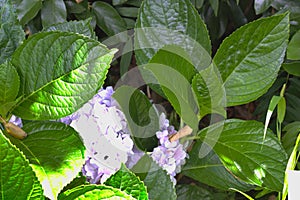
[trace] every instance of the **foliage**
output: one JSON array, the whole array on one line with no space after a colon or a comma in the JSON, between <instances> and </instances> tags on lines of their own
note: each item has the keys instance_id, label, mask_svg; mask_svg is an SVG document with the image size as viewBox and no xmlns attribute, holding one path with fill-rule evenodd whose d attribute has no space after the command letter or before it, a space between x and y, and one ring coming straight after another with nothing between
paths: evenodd
<instances>
[{"instance_id":1,"label":"foliage","mask_svg":"<svg viewBox=\"0 0 300 200\"><path fill-rule=\"evenodd\" d=\"M232 199L241 194L258 198L272 192L278 194L276 198L284 200L287 195L287 170L299 169L299 145L299 116L300 54L300 3L295 0L144 0L120 0L104 1L72 0L0 0L0 157L0 189L1 199L86 199L105 198L140 199ZM86 183L84 177L78 175L85 161L86 147L81 135L70 126L57 121L75 112L91 99L104 84L115 85L116 91L113 96L123 111L133 143L146 154L129 170L123 163L117 172L101 185ZM176 170L178 183L175 187L168 174L149 155L158 144L156 133L160 128L159 115L163 107L156 104L162 102L177 117L180 131L187 125L192 129L191 135L181 138L181 143L186 147L189 158L180 171ZM252 104L258 104L252 120L239 119L226 111ZM22 129L8 122L13 115L22 118L24 123ZM118 76L115 81L114 72L116 67ZM148 91L146 95L137 89Z\"/></svg>"}]
</instances>

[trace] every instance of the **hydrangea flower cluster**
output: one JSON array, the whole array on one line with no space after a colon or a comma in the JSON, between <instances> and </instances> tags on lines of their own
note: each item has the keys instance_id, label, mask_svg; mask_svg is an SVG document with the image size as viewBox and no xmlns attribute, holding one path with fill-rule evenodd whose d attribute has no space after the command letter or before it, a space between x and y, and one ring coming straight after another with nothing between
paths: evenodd
<instances>
[{"instance_id":1,"label":"hydrangea flower cluster","mask_svg":"<svg viewBox=\"0 0 300 200\"><path fill-rule=\"evenodd\" d=\"M117 102L111 97L114 92L112 86L105 89L101 89L94 97L75 113L59 120L60 121L71 126L80 134L87 149L86 154L86 160L82 169L83 175L85 175L90 183L102 183L120 168L121 163L126 163L128 168L132 168L145 153L136 148L130 136L125 117L123 113L119 108ZM164 113L162 113L159 120L160 130L155 133L159 141L159 145L153 151L148 153L157 164L167 171L175 186L176 182L175 175L181 171L181 166L185 164L185 160L188 155L185 151L184 146L178 140L170 142L169 138L177 132L174 127L169 125L169 121L166 117ZM22 120L16 116L12 116L9 121L22 128Z\"/></svg>"},{"instance_id":2,"label":"hydrangea flower cluster","mask_svg":"<svg viewBox=\"0 0 300 200\"><path fill-rule=\"evenodd\" d=\"M120 168L120 163L126 163L128 156L132 154L133 142L130 137L127 126L124 114L118 109L116 101L112 97L113 92L114 92L112 87L107 87L106 90L102 89L87 103L75 113L60 120L60 121L70 125L80 134L87 149L86 160L82 170L83 173L87 178L90 183L102 183Z\"/></svg>"},{"instance_id":3,"label":"hydrangea flower cluster","mask_svg":"<svg viewBox=\"0 0 300 200\"><path fill-rule=\"evenodd\" d=\"M172 181L175 186L176 182L175 175L181 171L181 166L185 164L185 159L188 155L185 150L184 146L178 140L170 142L169 138L177 132L174 128L174 127L169 125L169 121L164 114L160 114L160 131L156 131L156 135L159 140L160 144L158 147L154 148L153 153L152 151L151 156L156 163L164 169L165 169L170 176Z\"/></svg>"}]
</instances>

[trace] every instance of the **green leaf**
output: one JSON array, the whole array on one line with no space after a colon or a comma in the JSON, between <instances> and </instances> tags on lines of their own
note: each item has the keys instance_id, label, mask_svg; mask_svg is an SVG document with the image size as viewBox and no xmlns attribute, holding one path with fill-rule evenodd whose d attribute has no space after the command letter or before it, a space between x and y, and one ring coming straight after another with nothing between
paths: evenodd
<instances>
[{"instance_id":1,"label":"green leaf","mask_svg":"<svg viewBox=\"0 0 300 200\"><path fill-rule=\"evenodd\" d=\"M177 200L192 200L196 199L203 200L214 200L221 199L225 200L230 199L234 199L234 193L230 192L225 192L227 191L221 192L223 191L217 192L219 191L213 191L206 188L200 187L196 185L189 185L183 184L181 185L176 185L177 196Z\"/></svg>"},{"instance_id":2,"label":"green leaf","mask_svg":"<svg viewBox=\"0 0 300 200\"><path fill-rule=\"evenodd\" d=\"M274 0L255 0L254 7L255 11L257 15L262 13L268 9L272 4Z\"/></svg>"},{"instance_id":3,"label":"green leaf","mask_svg":"<svg viewBox=\"0 0 300 200\"><path fill-rule=\"evenodd\" d=\"M123 163L120 169L113 175L108 179L106 180L104 184L108 186L112 186L112 187L120 189L120 190L125 192L129 195L130 195L136 199L141 200L148 200L148 196L146 188L143 182L132 172L128 169L126 167Z\"/></svg>"},{"instance_id":4,"label":"green leaf","mask_svg":"<svg viewBox=\"0 0 300 200\"><path fill-rule=\"evenodd\" d=\"M219 4L219 0L209 0L211 6L214 12L215 16L219 15L218 14Z\"/></svg>"},{"instance_id":5,"label":"green leaf","mask_svg":"<svg viewBox=\"0 0 300 200\"><path fill-rule=\"evenodd\" d=\"M222 84L222 81L220 77L216 72L216 68L213 64L211 66L204 70L203 70L199 73L193 77L192 86L193 90L195 93L200 109L200 118L204 117L205 115L213 113L217 113L223 116L227 116L224 108L226 107L226 95L225 90Z\"/></svg>"},{"instance_id":6,"label":"green leaf","mask_svg":"<svg viewBox=\"0 0 300 200\"><path fill-rule=\"evenodd\" d=\"M46 32L52 31L56 31L71 32L84 35L93 39L96 39L95 33L91 25L91 18L88 18L88 19L77 21L70 21L57 24L56 24L45 29L42 31L48 31Z\"/></svg>"},{"instance_id":7,"label":"green leaf","mask_svg":"<svg viewBox=\"0 0 300 200\"><path fill-rule=\"evenodd\" d=\"M201 140L205 139L206 144L212 148L220 158L223 164L235 175L246 182L275 191L281 191L283 186L284 174L287 161L287 155L280 143L273 133L269 130L264 141L263 132L264 128L263 124L256 121L245 121L233 119L225 121L225 124L221 123L214 124L208 128L202 129L199 134ZM215 132L221 128L223 129L221 134Z\"/></svg>"},{"instance_id":8,"label":"green leaf","mask_svg":"<svg viewBox=\"0 0 300 200\"><path fill-rule=\"evenodd\" d=\"M85 0L80 2L80 3L75 2L77 1L71 0L66 0L64 1L68 12L69 13L79 14L85 12L87 9L88 11L88 1Z\"/></svg>"},{"instance_id":9,"label":"green leaf","mask_svg":"<svg viewBox=\"0 0 300 200\"><path fill-rule=\"evenodd\" d=\"M6 64L0 64L0 104L2 104L10 102L15 100L18 94L19 89L20 85L20 81L19 76L15 68L9 63L4 63Z\"/></svg>"},{"instance_id":10,"label":"green leaf","mask_svg":"<svg viewBox=\"0 0 300 200\"><path fill-rule=\"evenodd\" d=\"M81 169L84 162L84 152L85 148L78 133L72 128L62 123L46 121L37 122L27 123L22 129L29 135L23 140L19 140L12 138L10 138L15 145L24 153L29 160L30 164L37 176L43 187L45 196L55 200L59 192L69 183L75 178Z\"/></svg>"},{"instance_id":11,"label":"green leaf","mask_svg":"<svg viewBox=\"0 0 300 200\"><path fill-rule=\"evenodd\" d=\"M67 18L67 12L65 4L63 0L44 0L42 9L41 10L41 18L43 27L47 27L58 23L65 22Z\"/></svg>"},{"instance_id":12,"label":"green leaf","mask_svg":"<svg viewBox=\"0 0 300 200\"><path fill-rule=\"evenodd\" d=\"M285 71L292 75L296 76L300 76L300 62L298 61L294 61L296 62L287 63L283 63L282 66Z\"/></svg>"},{"instance_id":13,"label":"green leaf","mask_svg":"<svg viewBox=\"0 0 300 200\"><path fill-rule=\"evenodd\" d=\"M159 117L156 111L146 96L136 89L129 86L122 86L117 89L113 95L113 98L117 100L126 118L128 126L133 137L133 139L138 148L142 150L152 151L155 146L156 148L158 140L155 134L160 128L159 125Z\"/></svg>"},{"instance_id":14,"label":"green leaf","mask_svg":"<svg viewBox=\"0 0 300 200\"><path fill-rule=\"evenodd\" d=\"M275 15L271 17L259 19L240 28L223 41L214 58L214 61L220 72L226 92L227 98L227 106L233 106L247 103L256 99L265 93L269 89L276 79L279 70L284 58L287 41L289 34L289 17L287 13L280 15Z\"/></svg>"},{"instance_id":15,"label":"green leaf","mask_svg":"<svg viewBox=\"0 0 300 200\"><path fill-rule=\"evenodd\" d=\"M161 85L164 93L165 94L175 110L181 117L185 123L186 123L194 130L198 130L198 117L197 115L198 111L198 107L195 95L190 84L183 75L176 70L163 64L154 63L150 63L140 68L146 83L152 83ZM148 75L145 74L150 74L150 76Z\"/></svg>"},{"instance_id":16,"label":"green leaf","mask_svg":"<svg viewBox=\"0 0 300 200\"><path fill-rule=\"evenodd\" d=\"M296 32L293 36L288 45L287 50L287 59L294 60L300 60L300 52L299 54L300 48L300 30Z\"/></svg>"},{"instance_id":17,"label":"green leaf","mask_svg":"<svg viewBox=\"0 0 300 200\"><path fill-rule=\"evenodd\" d=\"M134 7L120 7L116 8L120 15L126 17L136 18L138 14L138 8Z\"/></svg>"},{"instance_id":18,"label":"green leaf","mask_svg":"<svg viewBox=\"0 0 300 200\"><path fill-rule=\"evenodd\" d=\"M193 55L193 53L198 53L197 62L195 56L191 56L195 65L208 66L210 59L211 46L208 32L204 23L198 13L189 0L144 0L140 8L135 31L135 51L137 63L138 65L145 64L150 60L159 49L166 45L176 45L180 46L187 51L189 55Z\"/></svg>"},{"instance_id":19,"label":"green leaf","mask_svg":"<svg viewBox=\"0 0 300 200\"><path fill-rule=\"evenodd\" d=\"M3 134L0 130L0 188L1 200L11 200L23 198L27 197L27 199L44 199L43 194L42 188L40 184L37 180L37 178L31 167L29 165L28 161L20 150L13 145Z\"/></svg>"},{"instance_id":20,"label":"green leaf","mask_svg":"<svg viewBox=\"0 0 300 200\"><path fill-rule=\"evenodd\" d=\"M123 192L118 189L103 185L83 185L74 188L63 193L59 194L58 200L73 200L94 199L128 199L132 200L135 198L133 198L129 195L128 195L124 192Z\"/></svg>"},{"instance_id":21,"label":"green leaf","mask_svg":"<svg viewBox=\"0 0 300 200\"><path fill-rule=\"evenodd\" d=\"M284 136L282 138L282 144L286 151L289 156L292 152L295 145L296 140L298 135L300 132L300 122L298 121L287 124L283 129L283 132L285 132Z\"/></svg>"},{"instance_id":22,"label":"green leaf","mask_svg":"<svg viewBox=\"0 0 300 200\"><path fill-rule=\"evenodd\" d=\"M183 174L193 179L211 186L217 188L224 190L229 190L229 188L234 188L238 189L242 191L247 191L253 189L252 185L247 184L236 177L229 171L224 167L219 158L212 150L204 157L199 157L199 152L204 144L198 140L194 145L192 149L189 153L189 159L187 159L187 163L183 166L182 171Z\"/></svg>"},{"instance_id":23,"label":"green leaf","mask_svg":"<svg viewBox=\"0 0 300 200\"><path fill-rule=\"evenodd\" d=\"M29 21L35 17L42 7L42 0L12 0L12 1L16 6L18 17L18 18L20 21L21 25L23 25L23 26L29 22Z\"/></svg>"},{"instance_id":24,"label":"green leaf","mask_svg":"<svg viewBox=\"0 0 300 200\"><path fill-rule=\"evenodd\" d=\"M92 4L92 8L95 15L97 24L108 36L112 36L116 34L127 30L125 21L122 18L119 14L112 6L107 3L101 1L97 1Z\"/></svg>"},{"instance_id":25,"label":"green leaf","mask_svg":"<svg viewBox=\"0 0 300 200\"><path fill-rule=\"evenodd\" d=\"M20 76L21 87L18 94L23 97L16 106L13 111L14 114L24 119L57 119L69 115L78 109L85 103L94 96L103 83L115 50L109 50L103 45L96 41L74 33L62 32L42 32L31 37L17 49L12 58L12 63L16 68Z\"/></svg>"},{"instance_id":26,"label":"green leaf","mask_svg":"<svg viewBox=\"0 0 300 200\"><path fill-rule=\"evenodd\" d=\"M153 161L151 157L149 157L146 153L131 170L132 171L142 180L147 188L149 199L155 199L172 200L176 199L176 194L175 189L172 182L171 181L170 177L165 170L164 170Z\"/></svg>"},{"instance_id":27,"label":"green leaf","mask_svg":"<svg viewBox=\"0 0 300 200\"><path fill-rule=\"evenodd\" d=\"M127 2L129 0L112 0L113 7L114 6L121 5Z\"/></svg>"},{"instance_id":28,"label":"green leaf","mask_svg":"<svg viewBox=\"0 0 300 200\"><path fill-rule=\"evenodd\" d=\"M11 3L9 0L1 0L0 3L0 64L4 63L5 61L6 60L10 58L12 54L25 38L25 35L21 25L19 23L17 19L16 12Z\"/></svg>"}]
</instances>

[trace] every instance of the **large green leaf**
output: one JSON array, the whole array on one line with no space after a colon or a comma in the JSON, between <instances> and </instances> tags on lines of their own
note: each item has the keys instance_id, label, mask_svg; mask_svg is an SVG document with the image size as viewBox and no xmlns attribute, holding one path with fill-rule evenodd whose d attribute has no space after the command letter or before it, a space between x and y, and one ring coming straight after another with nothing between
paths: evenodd
<instances>
[{"instance_id":1,"label":"large green leaf","mask_svg":"<svg viewBox=\"0 0 300 200\"><path fill-rule=\"evenodd\" d=\"M231 106L243 104L253 101L265 93L269 89L276 79L278 72L283 61L289 35L289 17L287 13L257 20L246 25L240 28L223 41L214 58L214 61L220 72L226 92L227 100L227 105Z\"/></svg>"},{"instance_id":2,"label":"large green leaf","mask_svg":"<svg viewBox=\"0 0 300 200\"><path fill-rule=\"evenodd\" d=\"M81 169L84 162L84 152L85 148L78 133L72 128L62 123L54 122L41 121L37 122L28 123L22 128L29 135L23 140L19 140L12 138L10 138L17 147L23 151L23 152L29 160L31 166L36 174L44 189L44 193L48 198L55 199L60 191L74 178L75 178Z\"/></svg>"},{"instance_id":3,"label":"large green leaf","mask_svg":"<svg viewBox=\"0 0 300 200\"><path fill-rule=\"evenodd\" d=\"M30 166L28 161L20 150L15 147L3 134L0 130L0 192L1 200L29 199L44 199L42 188L35 175L35 174Z\"/></svg>"},{"instance_id":4,"label":"large green leaf","mask_svg":"<svg viewBox=\"0 0 300 200\"><path fill-rule=\"evenodd\" d=\"M41 10L41 18L43 27L47 27L51 25L63 22L65 22L67 18L67 12L65 4L63 0L44 0L42 9Z\"/></svg>"},{"instance_id":5,"label":"large green leaf","mask_svg":"<svg viewBox=\"0 0 300 200\"><path fill-rule=\"evenodd\" d=\"M172 200L176 199L176 194L175 189L172 182L171 181L170 177L165 170L164 170L153 161L153 159L146 154L141 158L135 166L131 169L144 183L147 188L149 199L155 199Z\"/></svg>"},{"instance_id":6,"label":"large green leaf","mask_svg":"<svg viewBox=\"0 0 300 200\"><path fill-rule=\"evenodd\" d=\"M287 52L287 59L296 60L300 60L300 52L299 54L300 48L300 30L294 34L288 45Z\"/></svg>"},{"instance_id":7,"label":"large green leaf","mask_svg":"<svg viewBox=\"0 0 300 200\"><path fill-rule=\"evenodd\" d=\"M127 30L125 21L123 19L119 14L112 6L105 2L99 1L92 3L92 8L94 13L95 13L97 25L109 36L112 36L116 34Z\"/></svg>"},{"instance_id":8,"label":"large green leaf","mask_svg":"<svg viewBox=\"0 0 300 200\"><path fill-rule=\"evenodd\" d=\"M176 45L180 46L187 51L189 55L198 54L197 59L199 61L199 65L206 67L210 61L211 46L208 32L204 23L198 13L189 0L145 0L141 5L135 29L135 48L136 60L139 65L147 63L159 49L166 45L176 44ZM192 59L196 59L195 56L191 56Z\"/></svg>"},{"instance_id":9,"label":"large green leaf","mask_svg":"<svg viewBox=\"0 0 300 200\"><path fill-rule=\"evenodd\" d=\"M284 175L287 162L287 154L274 134L269 129L265 138L263 133L264 129L264 125L262 123L255 121L246 121L234 119L226 120L225 124L219 123L213 125L200 131L199 136L201 141L205 137L205 143L213 149L219 157L224 165L235 175L246 182L275 191L281 191L283 186ZM220 127L223 129L221 134L217 133Z\"/></svg>"},{"instance_id":10,"label":"large green leaf","mask_svg":"<svg viewBox=\"0 0 300 200\"><path fill-rule=\"evenodd\" d=\"M98 42L78 34L65 32L42 32L31 37L19 47L13 55L12 59L12 63L16 68L19 74L20 78L21 87L19 91L19 96L24 96L14 109L13 113L24 119L57 119L69 115L78 109L87 101L92 98L97 91L102 86L115 50L109 50Z\"/></svg>"},{"instance_id":11,"label":"large green leaf","mask_svg":"<svg viewBox=\"0 0 300 200\"><path fill-rule=\"evenodd\" d=\"M6 64L0 64L0 104L2 104L13 101L16 99L19 90L20 84L20 82L18 74L15 68L9 63L4 63Z\"/></svg>"},{"instance_id":12,"label":"large green leaf","mask_svg":"<svg viewBox=\"0 0 300 200\"><path fill-rule=\"evenodd\" d=\"M9 59L12 54L25 38L25 35L21 25L19 23L14 9L10 1L11 0L1 0L0 3L0 64L1 64L7 59Z\"/></svg>"},{"instance_id":13,"label":"large green leaf","mask_svg":"<svg viewBox=\"0 0 300 200\"><path fill-rule=\"evenodd\" d=\"M56 24L45 29L43 30L46 31L55 31L72 32L84 35L91 38L96 39L95 33L91 25L91 18L88 18L88 19L77 21L72 21L60 23Z\"/></svg>"},{"instance_id":14,"label":"large green leaf","mask_svg":"<svg viewBox=\"0 0 300 200\"><path fill-rule=\"evenodd\" d=\"M69 190L63 193L59 194L58 200L71 200L98 199L118 199L123 200L121 199L130 200L135 200L131 196L120 190L109 186L101 185L82 185Z\"/></svg>"},{"instance_id":15,"label":"large green leaf","mask_svg":"<svg viewBox=\"0 0 300 200\"><path fill-rule=\"evenodd\" d=\"M199 152L204 143L198 140L194 145L192 149L189 153L189 159L187 159L187 163L183 166L182 171L183 174L193 179L211 186L217 188L224 190L228 190L230 188L234 188L238 189L242 191L247 191L254 188L250 185L249 185L232 175L224 166L221 162L218 156L211 150L205 157L201 158L199 156Z\"/></svg>"},{"instance_id":16,"label":"large green leaf","mask_svg":"<svg viewBox=\"0 0 300 200\"><path fill-rule=\"evenodd\" d=\"M122 164L121 168L112 176L110 178L106 180L104 184L108 186L112 186L112 187L120 189L120 190L125 192L135 198L139 200L148 200L148 196L146 188L141 180L123 164Z\"/></svg>"},{"instance_id":17,"label":"large green leaf","mask_svg":"<svg viewBox=\"0 0 300 200\"><path fill-rule=\"evenodd\" d=\"M129 86L123 86L118 88L113 95L113 98L117 100L122 110L125 115L130 131L133 137L135 143L139 149L148 151L152 151L155 146L156 148L158 140L155 134L160 128L159 125L159 117L155 109L146 96L136 89Z\"/></svg>"},{"instance_id":18,"label":"large green leaf","mask_svg":"<svg viewBox=\"0 0 300 200\"><path fill-rule=\"evenodd\" d=\"M12 1L16 6L18 16L18 20L19 18L21 24L24 25L26 24L32 19L36 16L42 7L42 0L12 0Z\"/></svg>"}]
</instances>

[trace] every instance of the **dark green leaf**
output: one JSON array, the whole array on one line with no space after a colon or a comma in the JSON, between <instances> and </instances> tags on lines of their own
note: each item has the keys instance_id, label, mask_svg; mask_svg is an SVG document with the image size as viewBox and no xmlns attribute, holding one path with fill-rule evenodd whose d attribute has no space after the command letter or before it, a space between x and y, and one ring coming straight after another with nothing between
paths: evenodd
<instances>
[{"instance_id":1,"label":"dark green leaf","mask_svg":"<svg viewBox=\"0 0 300 200\"><path fill-rule=\"evenodd\" d=\"M272 4L274 0L255 0L254 6L255 10L255 11L257 15L262 13L268 9Z\"/></svg>"},{"instance_id":2,"label":"dark green leaf","mask_svg":"<svg viewBox=\"0 0 300 200\"><path fill-rule=\"evenodd\" d=\"M214 61L219 70L222 77L224 86L226 90L227 102L227 106L231 106L243 104L253 101L265 93L269 89L276 79L279 70L284 58L287 41L289 34L289 19L288 14L283 14L281 15L277 15L267 18L263 18L248 24L240 28L223 41L214 58Z\"/></svg>"},{"instance_id":3,"label":"dark green leaf","mask_svg":"<svg viewBox=\"0 0 300 200\"><path fill-rule=\"evenodd\" d=\"M112 3L115 7L117 5L121 5L127 2L129 0L112 0Z\"/></svg>"},{"instance_id":4,"label":"dark green leaf","mask_svg":"<svg viewBox=\"0 0 300 200\"><path fill-rule=\"evenodd\" d=\"M42 9L41 10L41 18L43 27L47 27L52 25L55 24L65 22L67 17L67 13L65 4L63 0L44 0Z\"/></svg>"},{"instance_id":5,"label":"dark green leaf","mask_svg":"<svg viewBox=\"0 0 300 200\"><path fill-rule=\"evenodd\" d=\"M157 145L157 138L155 134L159 129L159 120L157 112L144 94L134 88L127 86L123 86L118 88L113 95L113 98L117 100L127 120L128 125L134 141L138 148L142 150L152 151Z\"/></svg>"},{"instance_id":6,"label":"dark green leaf","mask_svg":"<svg viewBox=\"0 0 300 200\"><path fill-rule=\"evenodd\" d=\"M3 63L5 64L0 64L0 104L2 104L10 102L15 100L18 94L19 89L20 85L20 81L19 76L15 68L9 63Z\"/></svg>"},{"instance_id":7,"label":"dark green leaf","mask_svg":"<svg viewBox=\"0 0 300 200\"><path fill-rule=\"evenodd\" d=\"M300 60L300 55L299 50L300 52L300 30L294 34L291 40L288 45L287 50L287 59L294 60Z\"/></svg>"},{"instance_id":8,"label":"dark green leaf","mask_svg":"<svg viewBox=\"0 0 300 200\"><path fill-rule=\"evenodd\" d=\"M87 10L88 8L88 2L87 0L81 1L83 2L78 3L73 0L65 0L65 3L68 13L72 13L77 14L81 13Z\"/></svg>"},{"instance_id":9,"label":"dark green leaf","mask_svg":"<svg viewBox=\"0 0 300 200\"><path fill-rule=\"evenodd\" d=\"M193 130L198 130L198 107L196 98L191 86L187 79L182 74L172 67L163 64L155 63L150 63L140 69L147 84L152 83L161 85L164 93L165 94L177 113L180 115L184 122L188 124ZM181 65L179 62L177 66ZM187 70L190 68L188 67L185 69ZM173 59L176 61L176 58Z\"/></svg>"},{"instance_id":10,"label":"dark green leaf","mask_svg":"<svg viewBox=\"0 0 300 200\"><path fill-rule=\"evenodd\" d=\"M36 174L44 189L44 193L48 198L55 199L60 191L77 176L84 163L84 152L85 148L78 133L72 128L62 123L42 121L43 122L34 122L26 124L22 129L29 135L23 140L19 140L12 138L10 138L17 147L23 151L23 152L29 160L31 166Z\"/></svg>"},{"instance_id":11,"label":"dark green leaf","mask_svg":"<svg viewBox=\"0 0 300 200\"><path fill-rule=\"evenodd\" d=\"M294 61L296 62L286 63L282 64L283 69L290 74L296 76L300 76L300 62L298 61Z\"/></svg>"},{"instance_id":12,"label":"dark green leaf","mask_svg":"<svg viewBox=\"0 0 300 200\"><path fill-rule=\"evenodd\" d=\"M15 10L9 0L3 0L1 1L0 2L0 52L0 64L4 63L6 61L5 60L9 59L15 50L21 43L25 38L25 35L21 25L19 23L16 15Z\"/></svg>"},{"instance_id":13,"label":"dark green leaf","mask_svg":"<svg viewBox=\"0 0 300 200\"><path fill-rule=\"evenodd\" d=\"M127 30L125 21L122 18L119 14L112 6L107 3L101 1L97 1L92 4L92 9L96 16L96 20L97 24L108 36L112 36L116 34Z\"/></svg>"},{"instance_id":14,"label":"dark green leaf","mask_svg":"<svg viewBox=\"0 0 300 200\"><path fill-rule=\"evenodd\" d=\"M120 7L118 8L117 9L117 10L121 16L127 17L136 18L138 14L138 8L134 7Z\"/></svg>"},{"instance_id":15,"label":"dark green leaf","mask_svg":"<svg viewBox=\"0 0 300 200\"><path fill-rule=\"evenodd\" d=\"M59 194L58 200L70 200L95 199L128 199L132 200L133 198L120 190L109 186L101 185L82 185L69 190L63 193Z\"/></svg>"},{"instance_id":16,"label":"dark green leaf","mask_svg":"<svg viewBox=\"0 0 300 200\"><path fill-rule=\"evenodd\" d=\"M79 34L81 34L91 38L96 39L95 33L91 25L91 18L89 18L89 19L77 21L72 21L56 24L45 29L43 30L46 31L55 31L72 32Z\"/></svg>"},{"instance_id":17,"label":"dark green leaf","mask_svg":"<svg viewBox=\"0 0 300 200\"><path fill-rule=\"evenodd\" d=\"M42 188L35 175L35 174L29 164L28 161L20 150L15 147L3 134L0 130L0 188L1 200L12 200L26 198L31 199L44 199L43 194Z\"/></svg>"},{"instance_id":18,"label":"dark green leaf","mask_svg":"<svg viewBox=\"0 0 300 200\"><path fill-rule=\"evenodd\" d=\"M220 192L209 190L205 188L197 186L198 185L188 185L184 184L182 185L178 185L176 186L177 196L177 200L220 200L218 199L227 200L231 199L230 200L234 199L234 193L232 192L225 192L220 191Z\"/></svg>"},{"instance_id":19,"label":"dark green leaf","mask_svg":"<svg viewBox=\"0 0 300 200\"><path fill-rule=\"evenodd\" d=\"M115 50L109 50L103 45L96 41L74 33L62 32L42 32L31 37L19 47L13 55L12 62L18 72L20 77L21 87L19 91L19 95L24 97L13 110L16 115L24 119L57 119L69 115L78 109L85 103L94 96L103 83Z\"/></svg>"},{"instance_id":20,"label":"dark green leaf","mask_svg":"<svg viewBox=\"0 0 300 200\"><path fill-rule=\"evenodd\" d=\"M138 65L149 63L148 62L160 48L166 45L177 45L186 50L193 60L193 63L198 70L198 65L206 67L210 64L210 58L211 46L208 32L204 23L198 13L189 0L145 0L141 6L136 24L135 37L135 52ZM195 52L199 56L192 56Z\"/></svg>"},{"instance_id":21,"label":"dark green leaf","mask_svg":"<svg viewBox=\"0 0 300 200\"><path fill-rule=\"evenodd\" d=\"M204 70L203 70L199 73L193 77L192 86L197 98L200 109L200 118L204 117L205 115L213 113L217 113L223 116L226 116L225 110L226 104L226 97L225 90L222 84L222 80L220 80L220 75L219 77L216 73L216 69L214 65L211 65L211 66Z\"/></svg>"},{"instance_id":22,"label":"dark green leaf","mask_svg":"<svg viewBox=\"0 0 300 200\"><path fill-rule=\"evenodd\" d=\"M28 23L29 21L35 17L42 7L42 0L12 0L16 6L18 16L18 20L19 18L21 24L24 25Z\"/></svg>"},{"instance_id":23,"label":"dark green leaf","mask_svg":"<svg viewBox=\"0 0 300 200\"><path fill-rule=\"evenodd\" d=\"M296 122L294 122L287 125L283 128L283 132L285 132L284 136L282 138L282 144L286 151L289 156L291 154L296 141L297 137L300 132L300 122L298 121Z\"/></svg>"},{"instance_id":24,"label":"dark green leaf","mask_svg":"<svg viewBox=\"0 0 300 200\"><path fill-rule=\"evenodd\" d=\"M234 188L238 189L242 191L247 191L254 188L252 186L247 184L237 178L228 171L221 162L218 156L211 150L205 157L199 157L199 152L203 147L204 143L197 141L194 145L191 152L189 152L189 158L183 168L182 171L183 174L198 181L206 184L223 190L227 190L230 188Z\"/></svg>"},{"instance_id":25,"label":"dark green leaf","mask_svg":"<svg viewBox=\"0 0 300 200\"><path fill-rule=\"evenodd\" d=\"M246 182L275 191L282 191L285 170L287 162L287 155L280 143L273 133L269 129L265 139L263 134L264 126L262 123L255 121L245 121L233 119L225 121L225 124L219 123L213 125L200 131L199 134L201 140L205 139L205 143L211 147L220 158L223 164L235 175ZM220 129L222 129L222 134L218 133Z\"/></svg>"},{"instance_id":26,"label":"dark green leaf","mask_svg":"<svg viewBox=\"0 0 300 200\"><path fill-rule=\"evenodd\" d=\"M132 6L139 7L141 6L143 0L129 0L125 3Z\"/></svg>"},{"instance_id":27,"label":"dark green leaf","mask_svg":"<svg viewBox=\"0 0 300 200\"><path fill-rule=\"evenodd\" d=\"M219 4L219 0L209 0L210 3L212 8L214 11L215 16L219 15L218 14Z\"/></svg>"},{"instance_id":28,"label":"dark green leaf","mask_svg":"<svg viewBox=\"0 0 300 200\"><path fill-rule=\"evenodd\" d=\"M113 175L108 179L106 180L104 184L108 186L112 186L112 187L120 189L120 190L125 192L129 195L130 195L136 199L141 200L148 200L148 196L146 188L141 180L123 164L122 164L120 169Z\"/></svg>"},{"instance_id":29,"label":"dark green leaf","mask_svg":"<svg viewBox=\"0 0 300 200\"><path fill-rule=\"evenodd\" d=\"M176 194L175 189L169 175L168 175L166 171L165 171L152 160L152 158L145 154L131 170L137 175L139 176L142 181L143 181L147 188L149 199L155 199L172 200L176 199Z\"/></svg>"}]
</instances>

